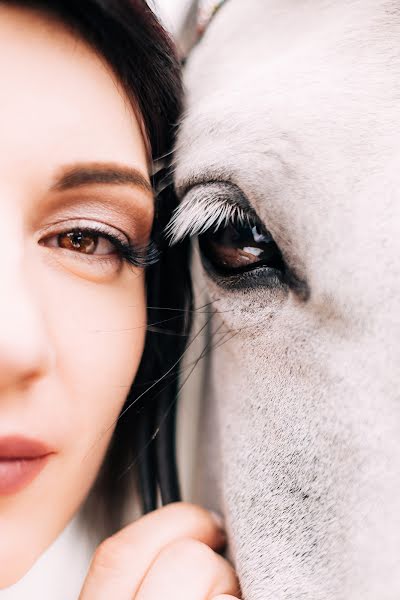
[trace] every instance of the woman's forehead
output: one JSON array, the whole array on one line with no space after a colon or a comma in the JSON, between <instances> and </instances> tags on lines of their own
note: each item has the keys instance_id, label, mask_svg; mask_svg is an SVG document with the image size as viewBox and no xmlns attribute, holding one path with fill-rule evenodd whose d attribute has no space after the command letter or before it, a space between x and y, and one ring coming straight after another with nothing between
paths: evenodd
<instances>
[{"instance_id":1,"label":"woman's forehead","mask_svg":"<svg viewBox=\"0 0 400 600\"><path fill-rule=\"evenodd\" d=\"M2 6L0 10L0 70L2 74L0 128L2 132L2 142L8 153L1 153L0 170L11 165L2 163L4 158L6 162L15 161L34 167L37 163L45 163L54 170L58 164L86 161L97 162L103 161L124 162L139 167L146 163L145 149L138 122L122 88L104 61L84 42L73 36L69 31L52 19L35 12Z\"/></svg>"}]
</instances>

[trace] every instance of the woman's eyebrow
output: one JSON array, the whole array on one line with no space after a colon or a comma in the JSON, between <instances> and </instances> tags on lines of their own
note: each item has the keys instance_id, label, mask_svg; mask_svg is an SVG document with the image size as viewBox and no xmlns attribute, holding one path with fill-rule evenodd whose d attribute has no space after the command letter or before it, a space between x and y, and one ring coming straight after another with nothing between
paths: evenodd
<instances>
[{"instance_id":1,"label":"woman's eyebrow","mask_svg":"<svg viewBox=\"0 0 400 600\"><path fill-rule=\"evenodd\" d=\"M151 184L142 172L135 168L115 163L99 163L79 163L65 167L57 174L55 182L51 187L51 191L63 191L83 186L100 184L119 185L127 185L137 187L148 193L154 193Z\"/></svg>"}]
</instances>

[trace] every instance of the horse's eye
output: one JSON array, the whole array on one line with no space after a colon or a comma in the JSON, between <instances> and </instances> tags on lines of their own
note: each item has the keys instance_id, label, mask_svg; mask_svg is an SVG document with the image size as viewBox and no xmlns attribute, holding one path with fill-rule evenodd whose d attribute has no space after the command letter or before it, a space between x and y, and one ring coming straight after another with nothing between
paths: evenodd
<instances>
[{"instance_id":1,"label":"horse's eye","mask_svg":"<svg viewBox=\"0 0 400 600\"><path fill-rule=\"evenodd\" d=\"M280 251L269 232L257 222L235 222L224 225L215 231L210 230L199 236L199 246L204 258L214 270L222 275L234 275L261 267L265 267L280 271L284 271L284 262Z\"/></svg>"}]
</instances>

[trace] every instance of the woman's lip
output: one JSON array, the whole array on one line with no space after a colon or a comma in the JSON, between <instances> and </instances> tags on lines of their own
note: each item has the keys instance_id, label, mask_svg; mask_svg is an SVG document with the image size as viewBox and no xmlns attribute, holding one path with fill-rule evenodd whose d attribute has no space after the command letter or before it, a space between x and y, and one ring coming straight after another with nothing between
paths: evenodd
<instances>
[{"instance_id":1,"label":"woman's lip","mask_svg":"<svg viewBox=\"0 0 400 600\"><path fill-rule=\"evenodd\" d=\"M10 459L0 458L0 496L14 494L20 491L32 482L45 466L51 454L46 455L33 458L14 458Z\"/></svg>"},{"instance_id":2,"label":"woman's lip","mask_svg":"<svg viewBox=\"0 0 400 600\"><path fill-rule=\"evenodd\" d=\"M14 494L20 491L32 482L45 466L48 459L54 452L48 445L41 441L29 438L19 435L0 436L0 496Z\"/></svg>"},{"instance_id":3,"label":"woman's lip","mask_svg":"<svg viewBox=\"0 0 400 600\"><path fill-rule=\"evenodd\" d=\"M4 461L8 459L35 459L43 457L53 452L51 448L42 441L33 439L18 435L14 435L12 436L0 437L0 461Z\"/></svg>"}]
</instances>

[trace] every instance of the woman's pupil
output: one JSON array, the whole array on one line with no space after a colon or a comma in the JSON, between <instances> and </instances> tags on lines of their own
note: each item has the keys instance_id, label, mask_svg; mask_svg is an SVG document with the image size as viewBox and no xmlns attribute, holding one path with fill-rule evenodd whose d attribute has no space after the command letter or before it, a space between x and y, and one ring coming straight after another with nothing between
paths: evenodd
<instances>
[{"instance_id":1,"label":"woman's pupil","mask_svg":"<svg viewBox=\"0 0 400 600\"><path fill-rule=\"evenodd\" d=\"M71 231L73 232L64 233L59 235L59 243L60 247L71 250L78 251L84 253L89 254L93 253L96 248L98 240L96 237L91 234L89 235L81 231Z\"/></svg>"}]
</instances>

